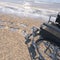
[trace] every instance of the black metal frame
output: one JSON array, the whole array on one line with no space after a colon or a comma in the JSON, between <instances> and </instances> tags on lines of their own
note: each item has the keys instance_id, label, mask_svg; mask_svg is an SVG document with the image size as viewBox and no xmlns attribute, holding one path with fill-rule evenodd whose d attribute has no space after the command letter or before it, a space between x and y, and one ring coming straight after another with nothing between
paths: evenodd
<instances>
[{"instance_id":1,"label":"black metal frame","mask_svg":"<svg viewBox=\"0 0 60 60\"><path fill-rule=\"evenodd\" d=\"M26 41L24 42L26 43L30 54L31 60L37 60L35 59L41 60L45 60L41 53L40 54L39 48L40 47L38 47L41 42L42 42L45 44L46 48L47 49L43 52L46 53L47 51L48 50L53 49L53 54L52 52L49 56L53 59L51 60L58 60L57 55L59 54L57 53L59 49L60 52L60 37L57 37L43 28L45 26L48 28L52 29L60 33L60 28L57 28L57 26L52 25L51 26L52 22L51 23L50 25L48 21L47 25L46 23L43 23L41 27L40 28L40 29L33 27L32 29L32 33L31 34L27 34L25 37ZM34 39L36 35L37 37L38 35L40 36L38 40L35 41ZM36 50L39 56L38 57L34 57L36 56L36 52L35 52ZM30 39L31 35L33 37L32 40ZM44 41L48 41L45 43L42 41ZM31 43L29 47L29 45L30 41ZM32 50L30 49L32 46ZM39 32L39 33L36 32L40 31ZM55 21L58 22L60 21ZM56 25L55 22L54 24ZM47 47L46 45L47 43ZM50 16L50 18L51 18L51 17ZM60 17L59 16L59 18L60 18ZM49 20L50 22L50 19ZM56 20L57 20L57 19L56 18ZM47 53L47 55L48 55L48 54ZM59 57L60 57L60 56L59 55Z\"/></svg>"}]
</instances>

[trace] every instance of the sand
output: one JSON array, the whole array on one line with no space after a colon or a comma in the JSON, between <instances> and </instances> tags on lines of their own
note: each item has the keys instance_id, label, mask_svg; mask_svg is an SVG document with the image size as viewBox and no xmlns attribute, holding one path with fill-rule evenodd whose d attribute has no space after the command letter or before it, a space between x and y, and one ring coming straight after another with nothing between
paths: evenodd
<instances>
[{"instance_id":1,"label":"sand","mask_svg":"<svg viewBox=\"0 0 60 60\"><path fill-rule=\"evenodd\" d=\"M11 15L7 14L0 14L0 60L31 60L30 57L27 47L25 43L25 40L22 33L23 30L28 30L26 31L30 33L32 26L34 26L39 27L42 23L44 21L41 20L40 22L40 19L35 19L31 18L21 17L16 16L9 14ZM2 27L3 27L3 28L2 29Z\"/></svg>"}]
</instances>

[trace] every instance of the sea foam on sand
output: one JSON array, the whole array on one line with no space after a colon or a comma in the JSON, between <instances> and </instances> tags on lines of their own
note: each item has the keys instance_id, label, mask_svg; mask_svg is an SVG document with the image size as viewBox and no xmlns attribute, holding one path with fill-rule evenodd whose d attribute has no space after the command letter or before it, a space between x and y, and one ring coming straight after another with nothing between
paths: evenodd
<instances>
[{"instance_id":1,"label":"sea foam on sand","mask_svg":"<svg viewBox=\"0 0 60 60\"><path fill-rule=\"evenodd\" d=\"M49 16L53 15L56 15L58 12L56 11L45 9L40 9L42 8L37 9L36 7L36 9L32 7L31 7L29 3L25 3L22 7L17 8L12 6L0 6L0 11L1 13L12 14L22 17L26 17L37 18L44 19L42 20L48 21L49 20ZM54 16L52 18L53 21L55 21L56 17Z\"/></svg>"}]
</instances>

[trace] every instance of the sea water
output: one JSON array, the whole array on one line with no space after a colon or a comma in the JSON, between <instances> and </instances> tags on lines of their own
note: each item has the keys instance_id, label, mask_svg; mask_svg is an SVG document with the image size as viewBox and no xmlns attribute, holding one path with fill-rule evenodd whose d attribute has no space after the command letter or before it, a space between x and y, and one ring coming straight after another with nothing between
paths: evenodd
<instances>
[{"instance_id":1,"label":"sea water","mask_svg":"<svg viewBox=\"0 0 60 60\"><path fill-rule=\"evenodd\" d=\"M50 9L49 11L49 8L46 9L47 6L45 6L45 8L41 8L39 7L39 8L36 7L36 8L34 7L33 9L32 6L36 5L37 6L39 5L39 3L38 4L34 4L38 2L40 2L41 5L41 2L40 2L41 0L34 0L32 1L32 0L0 0L0 1L3 1L3 2L10 2L10 3L12 2L16 4L18 3L19 4L19 3L22 3L20 5L22 5L22 7L19 7L19 8L14 7L12 5L7 7L6 6L0 6L0 12L2 12L2 13L6 13L6 14L13 14L18 16L21 16L22 17L40 18L40 19L43 19L43 20L48 21L49 20L49 16L51 16L51 15L55 15L55 16L52 17L53 20L55 20L56 17L55 16L56 16L56 14L59 12L58 10L60 9L60 6L59 9L57 8L57 4L55 8L54 5L53 6L54 7L53 10ZM46 3L48 2L49 3L50 0L42 0L44 2L44 4L42 3L44 5L45 4L45 5L47 5L47 4L45 4ZM59 0L56 1L54 0L50 2L55 2L58 3ZM34 2L33 5L32 2ZM55 9L58 9L58 10ZM49 4L48 4L49 5ZM51 7L50 7L51 8ZM6 12L7 11L7 12Z\"/></svg>"}]
</instances>

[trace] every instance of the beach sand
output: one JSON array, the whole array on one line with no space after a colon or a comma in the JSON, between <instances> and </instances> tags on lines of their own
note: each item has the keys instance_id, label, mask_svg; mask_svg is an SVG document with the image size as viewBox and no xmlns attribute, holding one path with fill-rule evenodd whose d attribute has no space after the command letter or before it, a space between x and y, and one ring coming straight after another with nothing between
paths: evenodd
<instances>
[{"instance_id":1,"label":"beach sand","mask_svg":"<svg viewBox=\"0 0 60 60\"><path fill-rule=\"evenodd\" d=\"M25 30L30 33L30 31L33 25L34 26L39 27L42 23L44 21L41 20L40 22L40 19L36 19L24 17L20 17L16 16L9 14L11 15L7 14L2 14L1 12L0 17L0 60L31 60L30 57L27 47L25 43L25 40L23 36L22 31Z\"/></svg>"}]
</instances>

